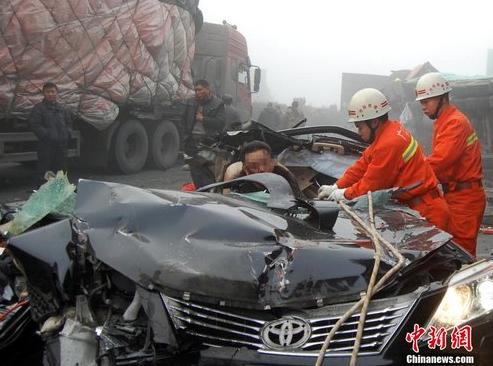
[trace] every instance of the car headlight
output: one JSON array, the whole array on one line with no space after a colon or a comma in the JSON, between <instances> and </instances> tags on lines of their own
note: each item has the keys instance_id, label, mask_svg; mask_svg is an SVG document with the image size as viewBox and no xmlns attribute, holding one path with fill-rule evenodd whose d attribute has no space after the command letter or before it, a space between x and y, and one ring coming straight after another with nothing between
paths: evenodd
<instances>
[{"instance_id":1,"label":"car headlight","mask_svg":"<svg viewBox=\"0 0 493 366\"><path fill-rule=\"evenodd\" d=\"M426 328L426 334L428 334L431 327L449 329L460 325L493 311L493 261L482 261L473 264L461 270L450 277L448 283L448 287L445 295Z\"/></svg>"}]
</instances>

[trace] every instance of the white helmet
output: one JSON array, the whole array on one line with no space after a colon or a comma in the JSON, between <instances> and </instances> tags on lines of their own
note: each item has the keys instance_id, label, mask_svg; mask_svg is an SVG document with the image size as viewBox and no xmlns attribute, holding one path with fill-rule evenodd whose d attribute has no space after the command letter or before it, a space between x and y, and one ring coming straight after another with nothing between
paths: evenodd
<instances>
[{"instance_id":1,"label":"white helmet","mask_svg":"<svg viewBox=\"0 0 493 366\"><path fill-rule=\"evenodd\" d=\"M367 88L359 91L354 94L349 103L348 114L349 112L349 118L348 122L352 123L355 122L369 120L382 116L389 112L391 108L386 98L379 90L371 88Z\"/></svg>"},{"instance_id":2,"label":"white helmet","mask_svg":"<svg viewBox=\"0 0 493 366\"><path fill-rule=\"evenodd\" d=\"M416 101L438 96L445 94L451 91L452 89L449 84L441 74L436 72L432 72L424 75L418 80L415 91L416 97Z\"/></svg>"}]
</instances>

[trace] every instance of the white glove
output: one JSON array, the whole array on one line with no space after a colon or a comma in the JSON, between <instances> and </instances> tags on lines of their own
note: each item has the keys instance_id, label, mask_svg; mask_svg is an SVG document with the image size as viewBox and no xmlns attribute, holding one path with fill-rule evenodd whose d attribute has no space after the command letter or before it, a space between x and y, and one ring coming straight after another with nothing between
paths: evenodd
<instances>
[{"instance_id":1,"label":"white glove","mask_svg":"<svg viewBox=\"0 0 493 366\"><path fill-rule=\"evenodd\" d=\"M319 188L318 193L318 199L327 199L333 192L339 188L336 183L332 185L323 185Z\"/></svg>"},{"instance_id":2,"label":"white glove","mask_svg":"<svg viewBox=\"0 0 493 366\"><path fill-rule=\"evenodd\" d=\"M344 194L346 189L346 188L342 189L337 189L332 192L328 199L331 201L339 202L340 200L345 201L347 200Z\"/></svg>"}]
</instances>

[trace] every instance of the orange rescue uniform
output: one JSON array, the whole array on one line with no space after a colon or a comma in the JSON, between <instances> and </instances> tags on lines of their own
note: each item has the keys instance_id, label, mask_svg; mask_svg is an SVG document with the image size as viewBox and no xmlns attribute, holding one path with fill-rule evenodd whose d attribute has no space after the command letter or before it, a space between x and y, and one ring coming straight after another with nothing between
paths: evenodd
<instances>
[{"instance_id":1,"label":"orange rescue uniform","mask_svg":"<svg viewBox=\"0 0 493 366\"><path fill-rule=\"evenodd\" d=\"M438 180L427 162L420 146L410 133L398 121L387 121L377 133L375 140L363 153L362 157L351 167L344 174L336 183L339 188L347 188L345 192L346 198L351 199L365 194L369 191L374 191L396 187L408 187L418 182L423 181L421 185L399 196L399 202L407 205L418 212L441 230L447 230L449 214L447 205L442 195L437 188Z\"/></svg>"},{"instance_id":2,"label":"orange rescue uniform","mask_svg":"<svg viewBox=\"0 0 493 366\"><path fill-rule=\"evenodd\" d=\"M475 256L476 254L477 236L486 205L486 195L481 181L483 177L480 144L473 128L466 116L453 106L449 106L434 123L434 128L432 144L432 153L427 159L443 187L444 196L450 211L450 225L449 230L455 241Z\"/></svg>"}]
</instances>

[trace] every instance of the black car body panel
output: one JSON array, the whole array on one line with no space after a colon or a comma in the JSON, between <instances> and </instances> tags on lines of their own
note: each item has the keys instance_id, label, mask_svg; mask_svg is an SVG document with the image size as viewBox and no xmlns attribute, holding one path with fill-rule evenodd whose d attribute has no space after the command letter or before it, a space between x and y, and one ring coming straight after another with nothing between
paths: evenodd
<instances>
[{"instance_id":1,"label":"black car body panel","mask_svg":"<svg viewBox=\"0 0 493 366\"><path fill-rule=\"evenodd\" d=\"M217 194L148 190L112 183L80 180L78 188L76 209L77 225L89 238L89 246L97 258L144 287L152 286L180 294L185 290L195 298L225 301L229 305L260 309L286 306L295 307L313 306L317 301L327 304L358 299L368 284L369 272L374 260L374 251L367 237L347 218L340 216L336 222L332 232L323 232L294 217L284 217L248 203ZM446 243L451 237L419 218L409 217L403 220L405 213L397 211L379 212L377 223L386 238L398 248L412 263ZM11 239L12 247L28 251L32 238L42 238L60 230L56 227L44 227ZM57 256L44 261L51 267L55 263L64 273L67 263L63 250L58 249L40 256ZM67 243L71 238L66 232L59 242ZM380 272L385 273L391 264L383 263Z\"/></svg>"}]
</instances>

